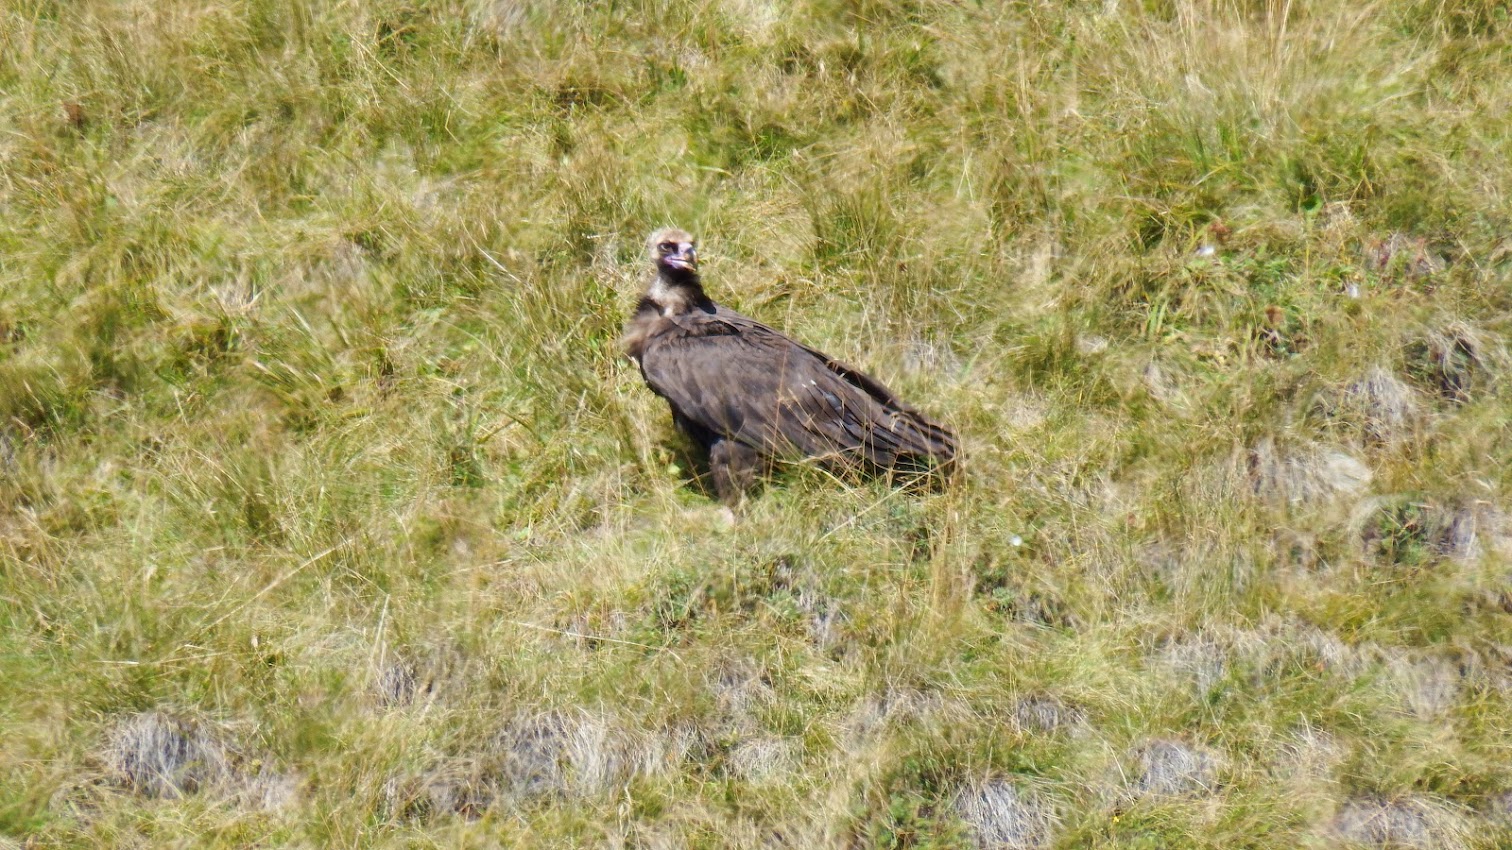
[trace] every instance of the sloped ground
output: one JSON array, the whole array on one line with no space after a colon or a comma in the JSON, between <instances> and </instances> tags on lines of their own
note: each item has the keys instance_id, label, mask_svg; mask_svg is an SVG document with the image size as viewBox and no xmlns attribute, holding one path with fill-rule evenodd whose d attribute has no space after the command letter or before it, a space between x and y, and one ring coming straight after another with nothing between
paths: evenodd
<instances>
[{"instance_id":1,"label":"sloped ground","mask_svg":"<svg viewBox=\"0 0 1512 850\"><path fill-rule=\"evenodd\" d=\"M0 829L0 846L411 847L1498 847L1512 839L1512 405L1506 337L1512 326L1512 24L1500 3L904 3L206 2L2 2L0 24ZM643 280L643 235L669 222L699 231L714 296L870 370L960 431L969 453L962 486L916 495L794 470L727 528L696 481L662 407L617 352L616 333Z\"/></svg>"}]
</instances>

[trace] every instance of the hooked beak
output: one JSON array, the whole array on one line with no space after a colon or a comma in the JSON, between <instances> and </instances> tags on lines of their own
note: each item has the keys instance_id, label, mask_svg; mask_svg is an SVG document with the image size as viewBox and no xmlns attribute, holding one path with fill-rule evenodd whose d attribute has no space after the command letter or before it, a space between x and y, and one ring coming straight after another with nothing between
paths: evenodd
<instances>
[{"instance_id":1,"label":"hooked beak","mask_svg":"<svg viewBox=\"0 0 1512 850\"><path fill-rule=\"evenodd\" d=\"M663 259L664 264L670 268L686 271L696 271L696 250L691 246L681 247L677 252L666 255Z\"/></svg>"}]
</instances>

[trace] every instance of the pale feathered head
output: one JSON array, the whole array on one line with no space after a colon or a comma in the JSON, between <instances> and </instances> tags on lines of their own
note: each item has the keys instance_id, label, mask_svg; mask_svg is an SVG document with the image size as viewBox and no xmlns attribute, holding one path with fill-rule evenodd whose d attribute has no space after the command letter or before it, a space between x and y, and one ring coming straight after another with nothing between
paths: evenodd
<instances>
[{"instance_id":1,"label":"pale feathered head","mask_svg":"<svg viewBox=\"0 0 1512 850\"><path fill-rule=\"evenodd\" d=\"M695 239L687 232L678 228L664 228L653 233L648 240L648 246L651 258L659 273L674 277L697 273L697 244Z\"/></svg>"}]
</instances>

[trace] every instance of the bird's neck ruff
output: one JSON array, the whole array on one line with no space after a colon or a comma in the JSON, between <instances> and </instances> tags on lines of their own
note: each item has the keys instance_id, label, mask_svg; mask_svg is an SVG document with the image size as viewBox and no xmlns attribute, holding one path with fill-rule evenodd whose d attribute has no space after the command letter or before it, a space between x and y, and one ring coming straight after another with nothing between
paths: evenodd
<instances>
[{"instance_id":1,"label":"bird's neck ruff","mask_svg":"<svg viewBox=\"0 0 1512 850\"><path fill-rule=\"evenodd\" d=\"M663 268L655 277L645 296L656 305L664 315L679 315L705 308L709 301L702 288L699 277L696 272L686 273L671 273Z\"/></svg>"}]
</instances>

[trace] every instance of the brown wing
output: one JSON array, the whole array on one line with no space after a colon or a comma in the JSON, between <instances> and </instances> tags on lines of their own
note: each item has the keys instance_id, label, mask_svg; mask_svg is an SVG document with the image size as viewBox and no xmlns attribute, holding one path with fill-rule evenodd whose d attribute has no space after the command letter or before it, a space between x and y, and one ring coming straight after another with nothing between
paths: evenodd
<instances>
[{"instance_id":1,"label":"brown wing","mask_svg":"<svg viewBox=\"0 0 1512 850\"><path fill-rule=\"evenodd\" d=\"M901 403L877 381L744 316L721 309L713 316L680 317L646 342L641 363L648 384L683 417L712 432L770 454L850 459L872 467L891 468L902 463L947 462L956 454L954 436Z\"/></svg>"}]
</instances>

